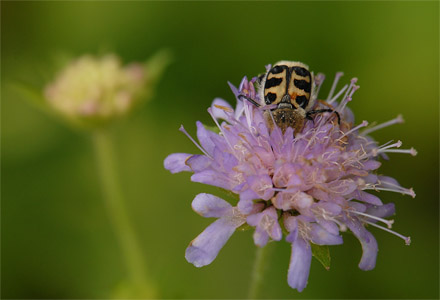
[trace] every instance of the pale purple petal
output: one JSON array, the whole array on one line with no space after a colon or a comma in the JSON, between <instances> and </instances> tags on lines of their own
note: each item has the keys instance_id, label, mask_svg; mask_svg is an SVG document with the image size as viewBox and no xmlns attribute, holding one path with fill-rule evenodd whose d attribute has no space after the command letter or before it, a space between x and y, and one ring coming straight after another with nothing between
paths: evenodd
<instances>
[{"instance_id":1,"label":"pale purple petal","mask_svg":"<svg viewBox=\"0 0 440 300\"><path fill-rule=\"evenodd\" d=\"M168 156L164 161L164 167L172 173L176 173L184 171L191 171L191 168L185 164L186 160L193 155L189 154L183 153L173 153Z\"/></svg>"},{"instance_id":2,"label":"pale purple petal","mask_svg":"<svg viewBox=\"0 0 440 300\"><path fill-rule=\"evenodd\" d=\"M206 152L212 156L215 146L215 145L211 137L218 134L206 129L204 125L200 122L198 121L196 122L197 130L197 137L201 145L206 151Z\"/></svg>"},{"instance_id":3,"label":"pale purple petal","mask_svg":"<svg viewBox=\"0 0 440 300\"><path fill-rule=\"evenodd\" d=\"M290 262L288 272L288 283L290 287L296 289L300 292L306 287L309 275L311 263L312 254L310 244L302 238L298 238L293 241L292 246L292 250Z\"/></svg>"},{"instance_id":4,"label":"pale purple petal","mask_svg":"<svg viewBox=\"0 0 440 300\"><path fill-rule=\"evenodd\" d=\"M231 89L233 93L236 97L239 95L239 91L238 91L237 87L235 87L232 83L228 81L229 82L227 82Z\"/></svg>"},{"instance_id":5,"label":"pale purple petal","mask_svg":"<svg viewBox=\"0 0 440 300\"><path fill-rule=\"evenodd\" d=\"M310 224L311 229L310 234L310 238L313 243L319 245L336 245L344 243L342 237L338 235L334 235L327 231L319 225L317 224Z\"/></svg>"},{"instance_id":6,"label":"pale purple petal","mask_svg":"<svg viewBox=\"0 0 440 300\"><path fill-rule=\"evenodd\" d=\"M327 231L332 234L334 235L338 235L339 233L339 228L337 224L335 222L327 220L321 217L316 217L316 219L317 223Z\"/></svg>"},{"instance_id":7,"label":"pale purple petal","mask_svg":"<svg viewBox=\"0 0 440 300\"><path fill-rule=\"evenodd\" d=\"M359 240L361 244L363 252L360 263L359 264L359 268L366 271L374 269L376 263L376 259L378 250L377 242L372 234L364 228L363 224L359 221L354 221L356 220L352 217L345 218L345 223L347 226Z\"/></svg>"},{"instance_id":8,"label":"pale purple petal","mask_svg":"<svg viewBox=\"0 0 440 300\"><path fill-rule=\"evenodd\" d=\"M373 170L377 169L381 166L381 162L374 160L370 160L368 161L363 163L363 169L366 170Z\"/></svg>"},{"instance_id":9,"label":"pale purple petal","mask_svg":"<svg viewBox=\"0 0 440 300\"><path fill-rule=\"evenodd\" d=\"M368 206L366 212L368 214L378 217L383 218L388 217L394 214L395 212L395 207L394 203L388 203L383 205L377 206Z\"/></svg>"},{"instance_id":10,"label":"pale purple petal","mask_svg":"<svg viewBox=\"0 0 440 300\"><path fill-rule=\"evenodd\" d=\"M246 220L249 225L257 227L254 233L254 241L257 246L262 247L268 242L268 238L270 237L274 240L281 240L282 236L281 228L278 222L278 216L275 207L270 207L261 212L261 213L249 215Z\"/></svg>"},{"instance_id":11,"label":"pale purple petal","mask_svg":"<svg viewBox=\"0 0 440 300\"><path fill-rule=\"evenodd\" d=\"M286 213L283 215L284 227L288 230L286 231L292 232L296 230L298 225L297 218L297 217L289 215L290 214ZM287 241L292 242L294 240L289 240ZM287 240L287 238L285 239Z\"/></svg>"},{"instance_id":12,"label":"pale purple petal","mask_svg":"<svg viewBox=\"0 0 440 300\"><path fill-rule=\"evenodd\" d=\"M250 199L242 199L240 193L240 199L237 205L238 208L240 212L244 214L248 214L251 213L254 204L252 200Z\"/></svg>"},{"instance_id":13,"label":"pale purple petal","mask_svg":"<svg viewBox=\"0 0 440 300\"><path fill-rule=\"evenodd\" d=\"M201 215L205 217L214 217L219 218L223 216L232 209L232 206L226 201L216 196L210 194L202 193L197 195L194 199L192 203L192 207L194 211Z\"/></svg>"},{"instance_id":14,"label":"pale purple petal","mask_svg":"<svg viewBox=\"0 0 440 300\"><path fill-rule=\"evenodd\" d=\"M217 172L213 170L208 170L197 173L196 173L191 176L191 179L193 182L197 182L215 186L223 188L229 190L233 187L233 182L225 175Z\"/></svg>"},{"instance_id":15,"label":"pale purple petal","mask_svg":"<svg viewBox=\"0 0 440 300\"><path fill-rule=\"evenodd\" d=\"M236 224L225 218L220 218L209 226L198 236L192 241L186 250L185 254L185 258L196 267L201 267L210 264L217 256L219 252L237 228Z\"/></svg>"},{"instance_id":16,"label":"pale purple petal","mask_svg":"<svg viewBox=\"0 0 440 300\"><path fill-rule=\"evenodd\" d=\"M250 187L258 196L258 198L260 198L264 200L268 200L274 195L274 191L272 189L273 186L271 177L267 175L256 175L254 176L249 176L247 181Z\"/></svg>"},{"instance_id":17,"label":"pale purple petal","mask_svg":"<svg viewBox=\"0 0 440 300\"><path fill-rule=\"evenodd\" d=\"M379 206L383 204L381 200L376 196L363 191L358 191L359 190L356 191L350 195L350 199L351 198L368 203L374 205L379 205Z\"/></svg>"},{"instance_id":18,"label":"pale purple petal","mask_svg":"<svg viewBox=\"0 0 440 300\"><path fill-rule=\"evenodd\" d=\"M228 102L220 98L215 98L212 103L211 108L212 106L212 112L215 118L218 119L229 120L232 115L233 115L234 111Z\"/></svg>"},{"instance_id":19,"label":"pale purple petal","mask_svg":"<svg viewBox=\"0 0 440 300\"><path fill-rule=\"evenodd\" d=\"M269 236L266 231L263 230L257 227L254 232L253 237L255 245L259 247L264 247L267 243L269 239Z\"/></svg>"},{"instance_id":20,"label":"pale purple petal","mask_svg":"<svg viewBox=\"0 0 440 300\"><path fill-rule=\"evenodd\" d=\"M195 173L204 171L210 167L213 161L208 157L204 155L191 155L186 161L186 165Z\"/></svg>"}]
</instances>

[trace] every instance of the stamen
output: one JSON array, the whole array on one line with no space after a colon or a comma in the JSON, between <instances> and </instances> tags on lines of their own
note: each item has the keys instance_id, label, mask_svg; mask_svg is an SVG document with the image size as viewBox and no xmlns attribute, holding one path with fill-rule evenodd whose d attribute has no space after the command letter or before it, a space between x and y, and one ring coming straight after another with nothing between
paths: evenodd
<instances>
[{"instance_id":1,"label":"stamen","mask_svg":"<svg viewBox=\"0 0 440 300\"><path fill-rule=\"evenodd\" d=\"M413 148L409 149L390 149L383 151L379 151L382 153L401 153L412 154L410 155L415 156L417 155L417 151Z\"/></svg>"},{"instance_id":2,"label":"stamen","mask_svg":"<svg viewBox=\"0 0 440 300\"><path fill-rule=\"evenodd\" d=\"M401 187L397 187L397 186L393 188L394 187L379 187L375 185L376 186L367 186L361 189L364 190L368 190L383 191L387 191L399 193L409 195L413 198L416 196L414 191L413 188L408 189Z\"/></svg>"},{"instance_id":3,"label":"stamen","mask_svg":"<svg viewBox=\"0 0 440 300\"><path fill-rule=\"evenodd\" d=\"M349 134L359 129L360 128L368 126L368 121L364 120L361 124L353 128L342 135L339 139L340 139Z\"/></svg>"},{"instance_id":4,"label":"stamen","mask_svg":"<svg viewBox=\"0 0 440 300\"><path fill-rule=\"evenodd\" d=\"M330 91L328 96L326 100L326 102L330 103L334 101L334 99L332 99L332 97L335 90L338 82L339 82L339 79L345 74L342 72L337 72ZM331 98L332 100L330 101Z\"/></svg>"},{"instance_id":5,"label":"stamen","mask_svg":"<svg viewBox=\"0 0 440 300\"><path fill-rule=\"evenodd\" d=\"M316 86L315 86L314 99L316 99L317 98L321 87L323 82L325 79L325 75L321 73L318 73L315 78L315 82Z\"/></svg>"},{"instance_id":6,"label":"stamen","mask_svg":"<svg viewBox=\"0 0 440 300\"><path fill-rule=\"evenodd\" d=\"M399 139L396 143L392 144L390 144L389 143L393 141L390 141L383 145L378 147L371 150L371 154L374 156L376 156L380 153L386 152L387 149L394 148L394 147L399 148L402 144L402 143ZM388 143L389 145L387 145Z\"/></svg>"},{"instance_id":7,"label":"stamen","mask_svg":"<svg viewBox=\"0 0 440 300\"><path fill-rule=\"evenodd\" d=\"M208 157L212 160L213 160L213 157L210 156L196 141L190 136L186 130L185 130L183 125L181 125L179 129L179 131L183 132L196 146L198 148Z\"/></svg>"},{"instance_id":8,"label":"stamen","mask_svg":"<svg viewBox=\"0 0 440 300\"><path fill-rule=\"evenodd\" d=\"M406 245L410 245L411 241L411 238L409 237L404 236L394 231L376 224L368 221L365 221L365 223L366 223L373 226L388 232L404 240Z\"/></svg>"},{"instance_id":9,"label":"stamen","mask_svg":"<svg viewBox=\"0 0 440 300\"><path fill-rule=\"evenodd\" d=\"M326 102L329 104L331 104L332 103L341 96L348 87L347 83L337 94L337 95L332 98L332 99Z\"/></svg>"},{"instance_id":10,"label":"stamen","mask_svg":"<svg viewBox=\"0 0 440 300\"><path fill-rule=\"evenodd\" d=\"M370 133L378 130L389 126L391 125L404 123L404 119L403 119L402 115L398 115L397 117L391 120L380 124L370 128L363 130L362 135L366 135Z\"/></svg>"},{"instance_id":11,"label":"stamen","mask_svg":"<svg viewBox=\"0 0 440 300\"><path fill-rule=\"evenodd\" d=\"M353 78L350 83L350 85L343 99L339 105L336 110L340 112L342 112L347 104L349 102L352 100L352 96L356 90L357 90L361 87L354 84L357 82L357 78Z\"/></svg>"},{"instance_id":12,"label":"stamen","mask_svg":"<svg viewBox=\"0 0 440 300\"><path fill-rule=\"evenodd\" d=\"M344 101L349 97L349 93L350 93L354 85L357 81L357 78L352 78L349 85L347 90L340 103L339 106L341 106Z\"/></svg>"},{"instance_id":13,"label":"stamen","mask_svg":"<svg viewBox=\"0 0 440 300\"><path fill-rule=\"evenodd\" d=\"M394 220L388 220L372 215L368 214L353 210L348 210L348 212L353 213L370 218L370 219L374 219L378 221L380 221L386 224L388 228L392 228L392 224L394 223Z\"/></svg>"}]
</instances>

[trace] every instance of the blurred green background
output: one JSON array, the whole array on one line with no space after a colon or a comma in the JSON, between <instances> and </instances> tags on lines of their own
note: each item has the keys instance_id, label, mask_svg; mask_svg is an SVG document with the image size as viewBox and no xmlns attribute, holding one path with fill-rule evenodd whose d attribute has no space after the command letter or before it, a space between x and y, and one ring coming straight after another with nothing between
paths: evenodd
<instances>
[{"instance_id":1,"label":"blurred green background","mask_svg":"<svg viewBox=\"0 0 440 300\"><path fill-rule=\"evenodd\" d=\"M163 159L172 152L198 153L198 149L177 129L182 123L194 136L196 120L212 125L206 110L215 96L235 102L226 82L238 85L243 75L254 76L264 71L264 65L283 59L304 61L313 70L328 75L320 94L326 96L336 71L344 71L343 83L356 76L361 87L350 104L359 122L363 120L384 122L402 113L406 122L373 134L380 143L401 139L405 148L415 147L419 153L416 157L396 154L380 168L380 172L397 178L404 187L414 187L417 198L386 192L379 193L383 201L396 203L395 230L413 238L409 247L399 238L373 228L380 249L376 269L365 273L357 268L362 249L353 235L345 234L344 245L331 247L332 265L329 272L313 259L308 287L301 294L289 288L286 279L291 246L285 242L271 243L271 257L264 279L263 298L439 298L439 114L439 2L95 2L51 2L2 2L1 15L1 98L2 184L1 239L1 298L108 298L126 276L121 254L104 207L90 138L87 134L72 130L40 111L9 87L9 83L22 80L41 87L50 79L55 67L54 58L61 54L75 55L117 52L125 62L145 60L162 47L172 49L175 59L160 82L154 98L129 118L113 125L111 129L115 140L122 186L127 198L129 212L144 249L150 272L156 281L162 298L246 298L255 249L250 231L236 233L211 265L198 269L185 261L184 252L187 244L212 221L199 216L191 210L191 200L200 192L218 192L213 188L190 182L188 173L173 175L163 169Z\"/></svg>"}]
</instances>

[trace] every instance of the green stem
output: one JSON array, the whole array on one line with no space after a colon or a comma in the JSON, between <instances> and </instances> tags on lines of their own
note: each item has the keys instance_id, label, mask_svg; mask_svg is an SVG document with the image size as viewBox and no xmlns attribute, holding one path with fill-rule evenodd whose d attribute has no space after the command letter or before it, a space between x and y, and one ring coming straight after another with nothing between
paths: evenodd
<instances>
[{"instance_id":1,"label":"green stem","mask_svg":"<svg viewBox=\"0 0 440 300\"><path fill-rule=\"evenodd\" d=\"M269 245L262 247L257 247L256 255L252 272L251 277L251 281L248 295L248 299L256 299L259 295L260 290L263 279L264 272L267 265L266 261L269 253L268 248Z\"/></svg>"},{"instance_id":2,"label":"green stem","mask_svg":"<svg viewBox=\"0 0 440 300\"><path fill-rule=\"evenodd\" d=\"M155 298L154 289L146 273L146 267L143 255L138 241L132 224L129 217L125 206L123 194L120 187L120 183L117 175L115 157L110 133L105 130L100 130L93 133L93 141L95 153L104 196L105 204L117 238L120 245L127 270L133 289L129 293L133 293L144 298Z\"/></svg>"}]
</instances>

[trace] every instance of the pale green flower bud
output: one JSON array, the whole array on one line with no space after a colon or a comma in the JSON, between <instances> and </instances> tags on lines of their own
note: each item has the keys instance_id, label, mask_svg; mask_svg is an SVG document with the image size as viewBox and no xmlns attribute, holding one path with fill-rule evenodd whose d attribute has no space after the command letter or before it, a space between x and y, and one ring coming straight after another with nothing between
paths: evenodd
<instances>
[{"instance_id":1,"label":"pale green flower bud","mask_svg":"<svg viewBox=\"0 0 440 300\"><path fill-rule=\"evenodd\" d=\"M148 100L151 96L155 83L165 67L169 62L169 54L164 52L160 52L146 63L134 63L124 66L116 55L111 54L100 57L85 55L73 61L68 65L57 75L55 80L46 86L44 94L48 104L56 113L78 125L88 127L94 127L103 125L114 119L125 115L141 102Z\"/></svg>"}]
</instances>

